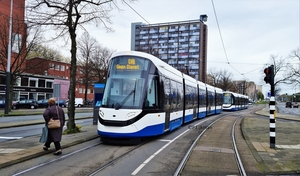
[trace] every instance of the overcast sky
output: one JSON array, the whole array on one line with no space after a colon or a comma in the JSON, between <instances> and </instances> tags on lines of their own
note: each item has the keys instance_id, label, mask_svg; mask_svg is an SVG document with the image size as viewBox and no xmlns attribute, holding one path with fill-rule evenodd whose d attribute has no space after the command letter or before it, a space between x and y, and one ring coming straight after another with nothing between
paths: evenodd
<instances>
[{"instance_id":1,"label":"overcast sky","mask_svg":"<svg viewBox=\"0 0 300 176\"><path fill-rule=\"evenodd\" d=\"M107 34L103 28L87 27L91 36L97 39L99 43L106 47L119 51L126 50L130 50L130 45L131 23L136 22L151 23L149 24L199 19L200 14L207 14L208 20L206 23L208 27L208 51L207 55L208 69L224 69L233 74L233 79L237 80L244 79L248 81L253 81L258 85L263 85L263 93L266 94L270 87L263 82L263 69L270 61L270 55L278 55L278 57L286 58L293 50L298 48L300 40L299 19L300 0L199 0L141 0L130 5L135 11L125 4L119 4L123 11L114 11L112 19L113 24L110 26L116 31ZM292 88L285 86L281 86L282 92L293 93L300 90L300 88ZM221 35L223 40L225 49L223 48ZM65 53L70 53L68 48ZM136 13L137 11L143 18ZM218 23L220 28L219 33Z\"/></svg>"}]
</instances>

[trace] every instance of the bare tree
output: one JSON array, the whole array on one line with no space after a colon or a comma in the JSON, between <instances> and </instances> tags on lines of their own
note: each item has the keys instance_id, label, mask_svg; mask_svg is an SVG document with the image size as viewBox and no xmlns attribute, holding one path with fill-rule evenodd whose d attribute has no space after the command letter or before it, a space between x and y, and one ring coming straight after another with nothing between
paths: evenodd
<instances>
[{"instance_id":1,"label":"bare tree","mask_svg":"<svg viewBox=\"0 0 300 176\"><path fill-rule=\"evenodd\" d=\"M32 49L34 47L39 44L41 37L40 32L38 28L34 28L31 26L26 26L23 20L19 20L17 16L13 20L12 32L13 34L11 40L12 45L11 51L12 51L11 55L10 78L10 83L9 104L12 104L13 86L18 78L24 73L40 65L43 61L34 63L36 64L26 65L26 58L28 54ZM0 70L7 70L8 56L8 46L9 48L8 40L9 32L8 28L2 27L4 28L0 28ZM0 26L9 26L9 18L2 17L0 21ZM12 111L10 105L8 111Z\"/></svg>"},{"instance_id":2,"label":"bare tree","mask_svg":"<svg viewBox=\"0 0 300 176\"><path fill-rule=\"evenodd\" d=\"M89 87L91 87L95 81L93 76L91 76L93 71L91 68L92 68L92 65L90 59L93 55L94 52L96 51L98 43L96 39L92 38L86 31L80 38L78 42L78 46L79 56L78 64L80 67L82 73L82 77L80 78L79 79L78 84L80 84L84 85L85 89L84 96L84 101L86 104L87 100L87 92Z\"/></svg>"},{"instance_id":3,"label":"bare tree","mask_svg":"<svg viewBox=\"0 0 300 176\"><path fill-rule=\"evenodd\" d=\"M300 82L300 50L299 48L294 50L293 50L290 55L289 58L290 56L290 61L293 62L295 61L295 64L287 63L288 73L287 73L290 77L290 82L296 86L298 86L299 88Z\"/></svg>"},{"instance_id":4,"label":"bare tree","mask_svg":"<svg viewBox=\"0 0 300 176\"><path fill-rule=\"evenodd\" d=\"M291 72L292 68L290 67L293 65L288 64L287 59L279 58L278 59L278 55L271 55L269 65L273 65L274 67L274 78L275 94L279 94L280 90L281 90L279 87L280 84L293 84L292 80L294 76L294 73Z\"/></svg>"},{"instance_id":5,"label":"bare tree","mask_svg":"<svg viewBox=\"0 0 300 176\"><path fill-rule=\"evenodd\" d=\"M274 84L275 86L281 84L279 83L291 84L290 79L293 76L286 74L288 72L286 72L288 68L288 63L287 65L286 59L280 58L278 58L278 55L271 55L270 58L270 65L274 65Z\"/></svg>"},{"instance_id":6,"label":"bare tree","mask_svg":"<svg viewBox=\"0 0 300 176\"><path fill-rule=\"evenodd\" d=\"M61 55L60 51L53 49L50 48L50 47L42 45L37 45L32 48L32 49L29 53L27 57L28 58L30 59L31 58L37 57L49 60L60 61L66 62L70 62L70 59L66 58Z\"/></svg>"},{"instance_id":7,"label":"bare tree","mask_svg":"<svg viewBox=\"0 0 300 176\"><path fill-rule=\"evenodd\" d=\"M108 69L109 59L115 51L99 45L96 50L92 58L91 59L92 68L93 72L93 76L96 82L101 83L105 83L107 75Z\"/></svg>"},{"instance_id":8,"label":"bare tree","mask_svg":"<svg viewBox=\"0 0 300 176\"><path fill-rule=\"evenodd\" d=\"M232 74L230 73L226 70L221 70L219 71L214 68L213 68L209 70L209 75L207 79L207 83L214 86L218 87L225 91L227 90L236 92L235 87L235 85L232 80Z\"/></svg>"},{"instance_id":9,"label":"bare tree","mask_svg":"<svg viewBox=\"0 0 300 176\"><path fill-rule=\"evenodd\" d=\"M113 31L107 24L111 24L110 15L111 11L116 8L118 9L117 0L67 0L69 1L61 0L55 0L57 1L49 0L27 0L28 10L27 14L29 22L33 22L38 25L42 25L51 27L58 33L57 38L64 36L68 34L71 41L71 60L70 79L68 111L69 122L67 125L69 132L76 132L77 129L75 125L75 104L75 95L76 73L77 60L76 56L77 52L77 47L76 32L79 27L83 27L84 24L88 24L94 22L96 26L101 25L108 31ZM128 0L132 2L136 0ZM122 2L124 0L119 0Z\"/></svg>"}]
</instances>

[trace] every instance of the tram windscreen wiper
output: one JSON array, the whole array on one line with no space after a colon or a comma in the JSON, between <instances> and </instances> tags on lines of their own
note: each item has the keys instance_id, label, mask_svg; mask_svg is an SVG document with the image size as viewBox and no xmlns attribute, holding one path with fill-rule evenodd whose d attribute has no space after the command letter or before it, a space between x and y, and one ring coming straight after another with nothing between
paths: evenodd
<instances>
[{"instance_id":1,"label":"tram windscreen wiper","mask_svg":"<svg viewBox=\"0 0 300 176\"><path fill-rule=\"evenodd\" d=\"M131 96L133 94L134 94L133 101L133 105L135 101L135 96L136 86L137 80L135 80L135 83L134 88L125 98L120 104L117 104L115 109L117 110L121 108L127 101Z\"/></svg>"},{"instance_id":2,"label":"tram windscreen wiper","mask_svg":"<svg viewBox=\"0 0 300 176\"><path fill-rule=\"evenodd\" d=\"M134 92L135 94L135 89L133 89L125 98L120 104L117 104L115 109L117 110L121 108L130 97Z\"/></svg>"}]
</instances>

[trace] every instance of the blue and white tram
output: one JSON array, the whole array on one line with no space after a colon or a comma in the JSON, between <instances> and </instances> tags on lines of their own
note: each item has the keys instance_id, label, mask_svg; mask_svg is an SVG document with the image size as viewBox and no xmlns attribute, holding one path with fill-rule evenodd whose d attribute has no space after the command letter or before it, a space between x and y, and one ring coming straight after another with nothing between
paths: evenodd
<instances>
[{"instance_id":1,"label":"blue and white tram","mask_svg":"<svg viewBox=\"0 0 300 176\"><path fill-rule=\"evenodd\" d=\"M220 90L200 82L187 75L184 74L157 58L146 53L130 51L118 52L113 54L110 60L106 85L103 96L102 104L99 110L98 130L98 134L103 137L116 138L134 138L152 136L156 136L175 129L186 123L198 118L202 118L208 115L219 113L222 111L222 95L220 95Z\"/></svg>"},{"instance_id":2,"label":"blue and white tram","mask_svg":"<svg viewBox=\"0 0 300 176\"><path fill-rule=\"evenodd\" d=\"M226 111L234 111L246 109L248 108L248 96L232 92L228 91L224 91L223 94L223 110Z\"/></svg>"}]
</instances>

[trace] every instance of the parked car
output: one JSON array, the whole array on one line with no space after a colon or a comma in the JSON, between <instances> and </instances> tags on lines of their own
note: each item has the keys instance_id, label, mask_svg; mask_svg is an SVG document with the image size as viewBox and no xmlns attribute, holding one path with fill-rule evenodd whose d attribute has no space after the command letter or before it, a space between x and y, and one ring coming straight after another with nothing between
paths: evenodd
<instances>
[{"instance_id":1,"label":"parked car","mask_svg":"<svg viewBox=\"0 0 300 176\"><path fill-rule=\"evenodd\" d=\"M60 106L61 107L67 107L67 103L66 100L56 100L56 105Z\"/></svg>"},{"instance_id":2,"label":"parked car","mask_svg":"<svg viewBox=\"0 0 300 176\"><path fill-rule=\"evenodd\" d=\"M75 98L75 107L82 107L84 105L83 98Z\"/></svg>"},{"instance_id":3,"label":"parked car","mask_svg":"<svg viewBox=\"0 0 300 176\"><path fill-rule=\"evenodd\" d=\"M48 106L48 99L42 99L37 101L38 105L38 107L40 107L47 108ZM56 100L56 105L59 105L61 107L67 107L66 100Z\"/></svg>"},{"instance_id":4,"label":"parked car","mask_svg":"<svg viewBox=\"0 0 300 176\"><path fill-rule=\"evenodd\" d=\"M0 100L0 108L5 108L5 100ZM11 107L13 107L13 105L14 101L13 100Z\"/></svg>"},{"instance_id":5,"label":"parked car","mask_svg":"<svg viewBox=\"0 0 300 176\"><path fill-rule=\"evenodd\" d=\"M26 108L34 109L38 107L37 101L32 99L24 99L26 100L21 100L13 104L13 109L17 109Z\"/></svg>"},{"instance_id":6,"label":"parked car","mask_svg":"<svg viewBox=\"0 0 300 176\"><path fill-rule=\"evenodd\" d=\"M293 108L298 108L298 103L296 101L293 105Z\"/></svg>"},{"instance_id":7,"label":"parked car","mask_svg":"<svg viewBox=\"0 0 300 176\"><path fill-rule=\"evenodd\" d=\"M0 108L5 108L5 100L0 100Z\"/></svg>"},{"instance_id":8,"label":"parked car","mask_svg":"<svg viewBox=\"0 0 300 176\"><path fill-rule=\"evenodd\" d=\"M38 100L37 103L39 108L47 108L48 106L48 99L40 99L42 100Z\"/></svg>"},{"instance_id":9,"label":"parked car","mask_svg":"<svg viewBox=\"0 0 300 176\"><path fill-rule=\"evenodd\" d=\"M81 107L84 105L84 101L83 98L75 98L75 104L74 102L75 107ZM66 106L68 106L69 100L66 100Z\"/></svg>"},{"instance_id":10,"label":"parked car","mask_svg":"<svg viewBox=\"0 0 300 176\"><path fill-rule=\"evenodd\" d=\"M286 108L292 108L292 102L286 102Z\"/></svg>"}]
</instances>

